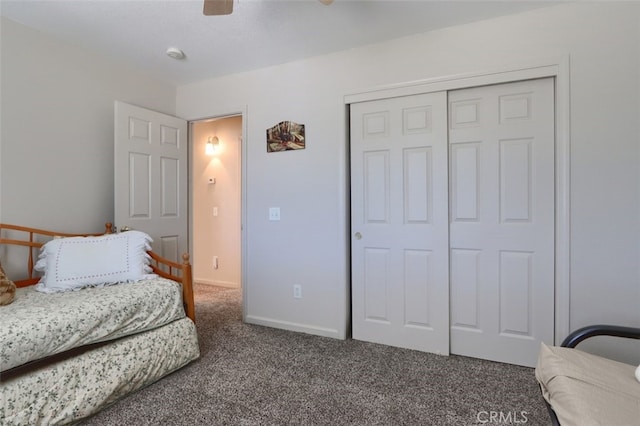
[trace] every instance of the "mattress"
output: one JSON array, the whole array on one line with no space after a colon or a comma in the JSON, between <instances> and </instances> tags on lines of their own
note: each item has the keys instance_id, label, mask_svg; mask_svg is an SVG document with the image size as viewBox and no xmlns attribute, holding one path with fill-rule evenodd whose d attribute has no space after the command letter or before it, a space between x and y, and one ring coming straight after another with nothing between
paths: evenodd
<instances>
[{"instance_id":1,"label":"mattress","mask_svg":"<svg viewBox=\"0 0 640 426\"><path fill-rule=\"evenodd\" d=\"M111 340L153 329L185 317L180 284L163 278L154 279L95 288L88 288L76 291L49 294L36 291L33 286L17 289L14 302L0 309L0 371L5 371L20 365L85 345Z\"/></svg>"},{"instance_id":2,"label":"mattress","mask_svg":"<svg viewBox=\"0 0 640 426\"><path fill-rule=\"evenodd\" d=\"M200 354L195 326L189 318L183 318L159 328L123 338L79 355L0 383L0 424L5 425L49 425L66 424L90 416L128 394L151 384L159 379L198 358Z\"/></svg>"},{"instance_id":3,"label":"mattress","mask_svg":"<svg viewBox=\"0 0 640 426\"><path fill-rule=\"evenodd\" d=\"M553 409L561 425L565 426L602 425L637 425L640 418L640 384L635 378L635 366L626 364L571 348L548 346L542 343L535 372L536 378L541 386L543 396Z\"/></svg>"}]
</instances>

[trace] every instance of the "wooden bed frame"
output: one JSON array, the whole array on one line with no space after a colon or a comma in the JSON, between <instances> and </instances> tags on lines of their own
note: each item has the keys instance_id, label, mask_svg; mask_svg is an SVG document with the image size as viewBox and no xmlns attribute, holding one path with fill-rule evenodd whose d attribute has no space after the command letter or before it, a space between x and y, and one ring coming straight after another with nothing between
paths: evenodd
<instances>
[{"instance_id":1,"label":"wooden bed frame","mask_svg":"<svg viewBox=\"0 0 640 426\"><path fill-rule=\"evenodd\" d=\"M13 280L17 287L24 287L36 284L40 279L33 271L38 252L45 243L55 237L70 237L103 235L112 233L112 223L106 223L104 233L82 234L63 233L28 227L0 223L0 245L6 244L28 247L27 263L27 279ZM183 301L186 315L195 323L195 307L193 291L192 270L188 254L183 254L181 264L169 260L152 251L147 252L151 258L150 265L154 273L164 278L176 281L182 285Z\"/></svg>"}]
</instances>

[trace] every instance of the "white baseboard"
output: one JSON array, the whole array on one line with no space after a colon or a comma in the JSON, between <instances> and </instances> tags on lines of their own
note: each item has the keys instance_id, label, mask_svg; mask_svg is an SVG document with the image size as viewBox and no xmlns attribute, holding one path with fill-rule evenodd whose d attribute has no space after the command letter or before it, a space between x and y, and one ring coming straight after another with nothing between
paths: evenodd
<instances>
[{"instance_id":1,"label":"white baseboard","mask_svg":"<svg viewBox=\"0 0 640 426\"><path fill-rule=\"evenodd\" d=\"M244 318L246 323L270 327L285 330L305 333L324 337L328 337L343 340L345 340L336 329L333 329L290 322L248 315Z\"/></svg>"},{"instance_id":2,"label":"white baseboard","mask_svg":"<svg viewBox=\"0 0 640 426\"><path fill-rule=\"evenodd\" d=\"M192 282L199 284L203 284L207 285L224 287L233 288L240 288L240 285L238 283L225 281L210 280L198 278L194 278Z\"/></svg>"}]
</instances>

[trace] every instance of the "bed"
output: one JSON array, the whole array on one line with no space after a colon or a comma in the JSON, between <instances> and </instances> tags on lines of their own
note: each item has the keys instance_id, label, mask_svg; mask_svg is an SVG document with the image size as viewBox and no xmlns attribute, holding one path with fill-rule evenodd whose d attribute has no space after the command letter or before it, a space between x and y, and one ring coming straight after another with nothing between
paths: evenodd
<instances>
[{"instance_id":1,"label":"bed","mask_svg":"<svg viewBox=\"0 0 640 426\"><path fill-rule=\"evenodd\" d=\"M105 232L98 235L62 233L14 225L0 224L0 267L21 258L26 267L25 278L12 280L17 288L12 302L0 308L0 425L69 424L92 415L121 398L156 381L196 360L200 355L196 330L191 268L188 255L183 255L183 263L175 263L151 251L150 237L138 231L111 233L111 225L107 223ZM16 272L7 272L10 279Z\"/></svg>"}]
</instances>

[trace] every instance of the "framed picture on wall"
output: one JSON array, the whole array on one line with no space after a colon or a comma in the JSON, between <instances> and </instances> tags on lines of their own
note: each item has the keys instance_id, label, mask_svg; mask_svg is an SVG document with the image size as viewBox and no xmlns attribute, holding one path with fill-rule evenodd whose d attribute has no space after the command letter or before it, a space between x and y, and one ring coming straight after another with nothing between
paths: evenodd
<instances>
[{"instance_id":1,"label":"framed picture on wall","mask_svg":"<svg viewBox=\"0 0 640 426\"><path fill-rule=\"evenodd\" d=\"M267 152L278 152L290 150L299 150L305 148L305 125L296 123L291 121L283 121L266 130L267 144Z\"/></svg>"}]
</instances>

